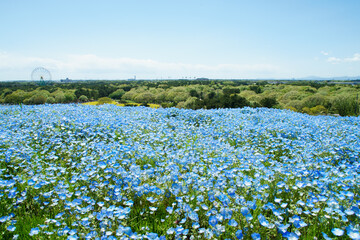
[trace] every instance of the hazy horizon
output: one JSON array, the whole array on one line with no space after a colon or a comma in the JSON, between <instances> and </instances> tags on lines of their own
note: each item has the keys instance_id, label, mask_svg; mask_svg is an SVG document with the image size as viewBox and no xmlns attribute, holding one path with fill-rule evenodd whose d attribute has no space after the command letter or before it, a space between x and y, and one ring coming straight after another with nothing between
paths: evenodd
<instances>
[{"instance_id":1,"label":"hazy horizon","mask_svg":"<svg viewBox=\"0 0 360 240\"><path fill-rule=\"evenodd\" d=\"M355 0L341 1L332 0L306 1L265 0L241 1L232 0L226 1L189 1L173 2L161 0L147 1L143 0L125 1L106 0L102 1L47 1L43 0L25 1L14 1L6 0L0 2L0 30L3 34L0 38L0 81L29 80L33 69L40 66L47 68L51 73L54 80L65 79L129 79L135 76L139 79L160 79L199 78L203 77L215 79L299 79L314 76L331 79L344 76L355 77L360 75L360 2Z\"/></svg>"}]
</instances>

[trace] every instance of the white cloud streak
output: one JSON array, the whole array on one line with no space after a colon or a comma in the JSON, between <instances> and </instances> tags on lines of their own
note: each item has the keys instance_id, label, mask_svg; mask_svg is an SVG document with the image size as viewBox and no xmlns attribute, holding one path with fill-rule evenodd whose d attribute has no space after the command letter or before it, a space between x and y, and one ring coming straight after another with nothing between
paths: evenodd
<instances>
[{"instance_id":1,"label":"white cloud streak","mask_svg":"<svg viewBox=\"0 0 360 240\"><path fill-rule=\"evenodd\" d=\"M345 58L329 57L327 59L328 62L335 63L345 63L360 62L360 53L356 53L351 57Z\"/></svg>"},{"instance_id":2,"label":"white cloud streak","mask_svg":"<svg viewBox=\"0 0 360 240\"><path fill-rule=\"evenodd\" d=\"M322 51L321 50L321 54L325 56L328 56L330 54L328 52Z\"/></svg>"},{"instance_id":3,"label":"white cloud streak","mask_svg":"<svg viewBox=\"0 0 360 240\"><path fill-rule=\"evenodd\" d=\"M249 77L254 78L266 75L273 75L279 71L279 67L271 64L223 64L213 65L161 62L149 59L113 58L100 57L93 54L79 55L69 55L62 59L33 57L22 56L0 52L0 77L3 78L7 75L21 79L28 77L32 69L39 66L43 66L51 71L55 79L63 78L67 77L77 79L123 79L137 75L143 78L154 78L171 76L177 78L185 76L219 78L245 78Z\"/></svg>"}]
</instances>

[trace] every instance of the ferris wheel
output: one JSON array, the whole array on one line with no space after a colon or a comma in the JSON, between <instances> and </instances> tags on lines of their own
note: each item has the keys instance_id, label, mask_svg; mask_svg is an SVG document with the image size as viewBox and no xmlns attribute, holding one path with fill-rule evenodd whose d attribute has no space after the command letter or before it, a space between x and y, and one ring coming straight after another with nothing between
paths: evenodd
<instances>
[{"instance_id":1,"label":"ferris wheel","mask_svg":"<svg viewBox=\"0 0 360 240\"><path fill-rule=\"evenodd\" d=\"M51 79L51 75L50 71L42 67L38 67L34 69L31 74L31 79L34 81L39 81L44 83L46 81L50 81Z\"/></svg>"}]
</instances>

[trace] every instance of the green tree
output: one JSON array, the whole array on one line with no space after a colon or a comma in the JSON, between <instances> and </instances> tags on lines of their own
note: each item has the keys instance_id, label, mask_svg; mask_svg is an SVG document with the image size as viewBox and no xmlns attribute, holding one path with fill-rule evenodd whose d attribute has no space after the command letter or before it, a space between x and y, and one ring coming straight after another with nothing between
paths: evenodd
<instances>
[{"instance_id":1,"label":"green tree","mask_svg":"<svg viewBox=\"0 0 360 240\"><path fill-rule=\"evenodd\" d=\"M359 114L359 103L355 97L337 96L333 101L333 107L339 115L344 116L358 116Z\"/></svg>"},{"instance_id":2,"label":"green tree","mask_svg":"<svg viewBox=\"0 0 360 240\"><path fill-rule=\"evenodd\" d=\"M101 97L103 98L99 98L98 101L98 105L106 104L114 102L113 101L113 100L107 97Z\"/></svg>"},{"instance_id":3,"label":"green tree","mask_svg":"<svg viewBox=\"0 0 360 240\"><path fill-rule=\"evenodd\" d=\"M47 97L47 95L43 93L39 92L37 93L36 93L31 97L27 99L24 100L24 104L33 104L35 105L42 104L46 103Z\"/></svg>"},{"instance_id":4,"label":"green tree","mask_svg":"<svg viewBox=\"0 0 360 240\"><path fill-rule=\"evenodd\" d=\"M230 96L231 94L235 94L240 93L240 89L235 87L224 87L222 90L224 95Z\"/></svg>"},{"instance_id":5,"label":"green tree","mask_svg":"<svg viewBox=\"0 0 360 240\"><path fill-rule=\"evenodd\" d=\"M265 97L261 99L260 102L261 106L268 108L271 108L275 106L276 104L277 106L277 102L276 98L272 97Z\"/></svg>"},{"instance_id":6,"label":"green tree","mask_svg":"<svg viewBox=\"0 0 360 240\"><path fill-rule=\"evenodd\" d=\"M50 96L50 97L47 98L46 103L52 104L55 103L55 98Z\"/></svg>"},{"instance_id":7,"label":"green tree","mask_svg":"<svg viewBox=\"0 0 360 240\"><path fill-rule=\"evenodd\" d=\"M77 99L75 94L69 91L67 91L64 95L65 99L64 100L65 103L71 103L76 101L76 99Z\"/></svg>"},{"instance_id":8,"label":"green tree","mask_svg":"<svg viewBox=\"0 0 360 240\"><path fill-rule=\"evenodd\" d=\"M311 95L303 99L304 105L305 106L311 108L312 108L319 105L325 105L325 97L323 95L317 94L313 94L315 95Z\"/></svg>"},{"instance_id":9,"label":"green tree","mask_svg":"<svg viewBox=\"0 0 360 240\"><path fill-rule=\"evenodd\" d=\"M115 91L110 94L109 97L113 99L117 99L120 100L125 93L126 92L122 89L119 89Z\"/></svg>"},{"instance_id":10,"label":"green tree","mask_svg":"<svg viewBox=\"0 0 360 240\"><path fill-rule=\"evenodd\" d=\"M250 90L255 92L257 94L264 92L263 91L261 87L257 85L253 85L249 87Z\"/></svg>"},{"instance_id":11,"label":"green tree","mask_svg":"<svg viewBox=\"0 0 360 240\"><path fill-rule=\"evenodd\" d=\"M77 99L81 102L87 102L88 101L88 97L84 95L82 95Z\"/></svg>"},{"instance_id":12,"label":"green tree","mask_svg":"<svg viewBox=\"0 0 360 240\"><path fill-rule=\"evenodd\" d=\"M151 103L155 101L155 95L150 92L145 92L138 94L135 98L134 100L137 102L142 103Z\"/></svg>"},{"instance_id":13,"label":"green tree","mask_svg":"<svg viewBox=\"0 0 360 240\"><path fill-rule=\"evenodd\" d=\"M26 98L30 97L30 94L25 92L22 90L15 90L17 91L13 92L5 97L4 101L5 103L14 104L18 104L23 103L23 102Z\"/></svg>"},{"instance_id":14,"label":"green tree","mask_svg":"<svg viewBox=\"0 0 360 240\"><path fill-rule=\"evenodd\" d=\"M57 90L52 93L51 94L52 98L53 96L55 100L55 103L64 103L65 101L65 95L62 89L59 89Z\"/></svg>"},{"instance_id":15,"label":"green tree","mask_svg":"<svg viewBox=\"0 0 360 240\"><path fill-rule=\"evenodd\" d=\"M191 89L189 92L190 96L193 97L199 97L199 95L195 89Z\"/></svg>"},{"instance_id":16,"label":"green tree","mask_svg":"<svg viewBox=\"0 0 360 240\"><path fill-rule=\"evenodd\" d=\"M226 95L224 95L220 98L220 102L219 107L230 108L242 108L246 106L250 106L249 100L248 102L247 99L236 94L231 94L230 96Z\"/></svg>"}]
</instances>

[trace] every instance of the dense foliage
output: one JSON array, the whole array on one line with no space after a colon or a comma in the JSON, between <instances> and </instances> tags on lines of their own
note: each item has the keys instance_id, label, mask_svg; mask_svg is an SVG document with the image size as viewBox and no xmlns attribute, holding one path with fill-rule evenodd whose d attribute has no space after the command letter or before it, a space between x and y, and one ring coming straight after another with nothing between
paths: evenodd
<instances>
[{"instance_id":1,"label":"dense foliage","mask_svg":"<svg viewBox=\"0 0 360 240\"><path fill-rule=\"evenodd\" d=\"M0 234L3 239L79 239L204 239L341 239L360 239L359 229L360 205L359 191L360 119L355 117L311 116L286 110L255 108L204 110L191 110L172 108L118 107L114 105L89 106L70 104L56 105L0 106Z\"/></svg>"},{"instance_id":2,"label":"dense foliage","mask_svg":"<svg viewBox=\"0 0 360 240\"><path fill-rule=\"evenodd\" d=\"M316 82L312 81L272 81L208 80L181 80L145 81L74 81L69 83L51 82L44 86L40 86L35 82L0 82L0 103L11 104L20 104L69 103L94 101L100 98L108 97L121 103L158 104L164 107L172 107L192 109L240 108L245 106L290 109L294 111L315 115L338 114L342 116L359 116L359 101L360 85L354 85L329 81ZM359 83L359 81L352 81L353 84Z\"/></svg>"}]
</instances>

